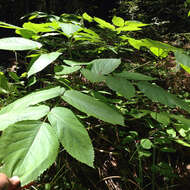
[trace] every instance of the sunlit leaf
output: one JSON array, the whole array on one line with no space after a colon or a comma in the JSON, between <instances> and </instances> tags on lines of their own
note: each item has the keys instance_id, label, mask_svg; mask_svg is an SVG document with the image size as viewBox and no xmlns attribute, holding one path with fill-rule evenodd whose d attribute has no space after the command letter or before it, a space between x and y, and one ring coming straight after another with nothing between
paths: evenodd
<instances>
[{"instance_id":1,"label":"sunlit leaf","mask_svg":"<svg viewBox=\"0 0 190 190\"><path fill-rule=\"evenodd\" d=\"M40 56L32 65L28 72L28 77L29 77L34 74L41 71L42 70L58 58L61 54L62 53L56 52L51 52L53 53L44 54L40 55Z\"/></svg>"},{"instance_id":2,"label":"sunlit leaf","mask_svg":"<svg viewBox=\"0 0 190 190\"><path fill-rule=\"evenodd\" d=\"M1 168L1 172L6 173L9 177L14 176L20 176L21 184L24 185L34 180L48 168L52 165L56 158L58 151L59 143L56 135L53 129L49 124L38 121L22 121L24 122L19 122L7 128L3 133L0 139L0 147L1 151L0 158L0 162L4 164Z\"/></svg>"},{"instance_id":3,"label":"sunlit leaf","mask_svg":"<svg viewBox=\"0 0 190 190\"><path fill-rule=\"evenodd\" d=\"M54 98L58 96L60 96L64 93L65 89L60 87L54 87L56 88L45 89L47 90L42 90L35 92L32 93L28 95L23 97L23 98L18 99L14 102L10 104L5 107L3 107L0 111L0 115L11 111L12 112L17 112L18 109L23 109L23 111L26 107L34 105L52 98Z\"/></svg>"},{"instance_id":4,"label":"sunlit leaf","mask_svg":"<svg viewBox=\"0 0 190 190\"><path fill-rule=\"evenodd\" d=\"M143 148L146 149L151 149L153 144L149 139L141 139L140 143Z\"/></svg>"},{"instance_id":5,"label":"sunlit leaf","mask_svg":"<svg viewBox=\"0 0 190 190\"><path fill-rule=\"evenodd\" d=\"M41 48L42 44L38 42L37 42L27 39L19 37L7 37L9 38L4 38L0 39L0 49L5 50L16 50L14 51L20 50L24 50L37 49Z\"/></svg>"},{"instance_id":6,"label":"sunlit leaf","mask_svg":"<svg viewBox=\"0 0 190 190\"><path fill-rule=\"evenodd\" d=\"M36 120L40 119L46 115L49 111L49 107L44 105L39 105L41 106L26 107L24 110L22 107L17 109L16 111L14 110L10 110L10 111L3 114L0 114L0 121L1 119L0 127L0 131L4 130L6 128L10 125L15 123L19 121L30 120Z\"/></svg>"},{"instance_id":7,"label":"sunlit leaf","mask_svg":"<svg viewBox=\"0 0 190 190\"><path fill-rule=\"evenodd\" d=\"M73 113L72 111L66 108L60 107L54 107L48 115L48 118L52 126L56 128L56 132L60 141L68 153L79 161L93 167L94 157L94 153L92 144L88 134L85 128L79 121Z\"/></svg>"},{"instance_id":8,"label":"sunlit leaf","mask_svg":"<svg viewBox=\"0 0 190 190\"><path fill-rule=\"evenodd\" d=\"M114 16L112 20L112 23L116 26L120 26L120 27L124 26L124 22L125 23L123 19L123 18L115 16Z\"/></svg>"}]
</instances>

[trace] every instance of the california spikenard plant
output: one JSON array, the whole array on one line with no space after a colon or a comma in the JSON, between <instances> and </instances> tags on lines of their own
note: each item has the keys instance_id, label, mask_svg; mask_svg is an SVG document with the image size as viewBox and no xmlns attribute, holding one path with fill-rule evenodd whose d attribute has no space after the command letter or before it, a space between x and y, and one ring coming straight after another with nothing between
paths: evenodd
<instances>
[{"instance_id":1,"label":"california spikenard plant","mask_svg":"<svg viewBox=\"0 0 190 190\"><path fill-rule=\"evenodd\" d=\"M140 145L138 149L140 156L151 155L150 150L160 145L164 145L163 139L176 142L185 146L190 147L189 140L189 131L188 124L190 121L181 115L171 114L171 110L177 107L189 113L190 109L189 104L185 101L172 94L155 84L156 78L140 73L130 71L123 67L124 62L119 57L120 53L131 51L135 48L140 50L144 46L148 52L160 58L166 58L169 52L173 52L179 65L188 72L190 72L189 63L190 58L183 50L160 42L149 39L136 39L131 36L132 32L142 30L142 28L149 25L136 21L126 21L119 17L113 17L111 24L97 17L92 17L85 13L81 16L69 15L64 14L59 17L42 13L32 13L29 18L29 22L25 22L22 27L15 26L2 22L0 24L1 27L12 29L22 37L12 37L0 39L0 49L14 51L27 51L26 56L27 60L31 59L29 64L26 64L27 70L20 76L13 72L9 72L9 77L15 82L15 86L22 83L22 89L36 89L33 86L39 87L33 92L5 106L0 111L0 130L3 132L0 138L0 155L1 171L6 173L9 177L15 175L20 176L22 185L25 185L34 180L45 170L53 164L58 154L60 143L70 155L79 161L91 167L94 167L94 151L92 143L84 124L82 117L79 119L79 114L84 113L85 117L92 117L114 126L120 125L125 128L125 121L128 117L136 119L149 116L159 124L159 129L165 133L155 134L150 138L146 138L140 139ZM156 112L149 109L140 109L136 108L130 111L104 96L105 92L115 96L122 101L122 105L131 106L124 102L135 101L138 99L147 98L159 105ZM16 91L16 87L12 90L13 83L1 72L1 93L9 95ZM104 85L104 92L97 90L93 95L89 86L100 86ZM42 18L44 22L35 24L32 20ZM165 151L173 151L166 147L165 147ZM17 96L21 96L17 89ZM80 81L88 81L86 84ZM44 87L47 89L41 89L40 86ZM85 27L86 23L90 27Z\"/></svg>"}]
</instances>

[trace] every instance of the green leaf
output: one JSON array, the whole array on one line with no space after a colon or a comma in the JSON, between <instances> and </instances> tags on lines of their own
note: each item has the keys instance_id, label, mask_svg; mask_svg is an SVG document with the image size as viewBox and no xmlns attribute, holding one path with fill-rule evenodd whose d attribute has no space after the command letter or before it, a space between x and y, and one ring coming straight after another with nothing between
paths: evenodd
<instances>
[{"instance_id":1,"label":"green leaf","mask_svg":"<svg viewBox=\"0 0 190 190\"><path fill-rule=\"evenodd\" d=\"M90 22L94 21L93 20L93 18L85 12L86 13L83 13L82 17L86 20Z\"/></svg>"},{"instance_id":2,"label":"green leaf","mask_svg":"<svg viewBox=\"0 0 190 190\"><path fill-rule=\"evenodd\" d=\"M34 105L52 98L63 95L65 89L60 87L54 87L56 88L51 88L46 90L42 90L35 92L32 93L24 97L19 99L3 108L0 111L0 115L11 111L17 112L18 109L24 109L29 106Z\"/></svg>"},{"instance_id":3,"label":"green leaf","mask_svg":"<svg viewBox=\"0 0 190 190\"><path fill-rule=\"evenodd\" d=\"M151 24L146 24L139 21L131 20L127 20L126 22L125 20L125 25L130 26L140 27L149 25Z\"/></svg>"},{"instance_id":4,"label":"green leaf","mask_svg":"<svg viewBox=\"0 0 190 190\"><path fill-rule=\"evenodd\" d=\"M56 31L54 30L59 28L59 26L57 22L38 23L27 22L23 24L23 28L31 31L37 34L37 33L44 32L49 32Z\"/></svg>"},{"instance_id":5,"label":"green leaf","mask_svg":"<svg viewBox=\"0 0 190 190\"><path fill-rule=\"evenodd\" d=\"M72 66L74 67L67 66L63 65L65 66L61 65L57 65L54 67L54 71L56 75L65 75L70 74L77 71L82 67L80 66Z\"/></svg>"},{"instance_id":6,"label":"green leaf","mask_svg":"<svg viewBox=\"0 0 190 190\"><path fill-rule=\"evenodd\" d=\"M49 111L49 107L44 105L40 105L42 106L28 107L24 108L26 109L20 108L19 107L16 111L14 110L10 110L10 111L3 114L0 114L0 122L1 120L0 127L0 131L4 130L6 128L10 125L15 123L19 121L28 120L37 120L43 118Z\"/></svg>"},{"instance_id":7,"label":"green leaf","mask_svg":"<svg viewBox=\"0 0 190 190\"><path fill-rule=\"evenodd\" d=\"M90 96L84 94L80 92L73 90L67 90L62 97L65 101L73 106L82 112L83 112L91 116L93 116L104 121L109 123L123 125L124 127L124 119L122 115L114 109Z\"/></svg>"},{"instance_id":8,"label":"green leaf","mask_svg":"<svg viewBox=\"0 0 190 190\"><path fill-rule=\"evenodd\" d=\"M151 141L148 139L141 139L140 143L143 148L146 149L151 149L152 145L153 145Z\"/></svg>"},{"instance_id":9,"label":"green leaf","mask_svg":"<svg viewBox=\"0 0 190 190\"><path fill-rule=\"evenodd\" d=\"M32 65L28 72L28 77L29 77L34 74L42 70L58 58L61 54L62 53L56 52L51 52L53 53L44 54L40 55L40 56Z\"/></svg>"},{"instance_id":10,"label":"green leaf","mask_svg":"<svg viewBox=\"0 0 190 190\"><path fill-rule=\"evenodd\" d=\"M121 63L121 60L119 59L98 59L94 60L90 63L93 64L92 67L91 71L97 74L105 75L110 73L114 71Z\"/></svg>"},{"instance_id":11,"label":"green leaf","mask_svg":"<svg viewBox=\"0 0 190 190\"><path fill-rule=\"evenodd\" d=\"M170 122L170 118L166 112L159 112L161 113L154 112L150 112L151 117L156 120L160 123L161 123L167 126Z\"/></svg>"},{"instance_id":12,"label":"green leaf","mask_svg":"<svg viewBox=\"0 0 190 190\"><path fill-rule=\"evenodd\" d=\"M4 38L0 39L0 49L5 50L11 50L15 51L20 50L22 51L23 50L37 49L41 48L42 44L38 42L37 42L27 39L19 37L7 37L9 38Z\"/></svg>"},{"instance_id":13,"label":"green leaf","mask_svg":"<svg viewBox=\"0 0 190 190\"><path fill-rule=\"evenodd\" d=\"M82 69L81 72L84 76L85 78L94 83L95 82L101 82L105 80L105 76L98 73L95 73L90 70L86 69Z\"/></svg>"},{"instance_id":14,"label":"green leaf","mask_svg":"<svg viewBox=\"0 0 190 190\"><path fill-rule=\"evenodd\" d=\"M175 140L176 142L184 146L189 147L190 147L190 144L180 139Z\"/></svg>"},{"instance_id":15,"label":"green leaf","mask_svg":"<svg viewBox=\"0 0 190 190\"><path fill-rule=\"evenodd\" d=\"M124 26L124 22L125 23L123 19L123 18L115 16L114 16L112 20L112 23L116 26L120 26L120 27Z\"/></svg>"},{"instance_id":16,"label":"green leaf","mask_svg":"<svg viewBox=\"0 0 190 190\"><path fill-rule=\"evenodd\" d=\"M139 73L130 72L126 71L124 71L120 73L114 73L114 75L119 77L123 77L130 80L148 80L146 81L150 80L154 80L156 79L149 76Z\"/></svg>"},{"instance_id":17,"label":"green leaf","mask_svg":"<svg viewBox=\"0 0 190 190\"><path fill-rule=\"evenodd\" d=\"M176 51L175 53L176 61L180 64L182 64L183 68L188 72L189 72L190 66L190 56L185 53L186 52Z\"/></svg>"},{"instance_id":18,"label":"green leaf","mask_svg":"<svg viewBox=\"0 0 190 190\"><path fill-rule=\"evenodd\" d=\"M111 24L107 22L102 19L95 17L94 16L94 21L98 23L101 28L106 28L110 29L114 31L115 29L115 27Z\"/></svg>"},{"instance_id":19,"label":"green leaf","mask_svg":"<svg viewBox=\"0 0 190 190\"><path fill-rule=\"evenodd\" d=\"M59 25L64 33L67 37L71 37L73 34L81 29L82 28L78 25L70 23L60 23Z\"/></svg>"},{"instance_id":20,"label":"green leaf","mask_svg":"<svg viewBox=\"0 0 190 190\"><path fill-rule=\"evenodd\" d=\"M48 115L48 118L52 126L55 127L57 135L60 141L68 153L79 161L93 167L94 157L94 152L92 144L89 136L85 128L79 121L73 113L72 111L66 108L60 107L54 107Z\"/></svg>"},{"instance_id":21,"label":"green leaf","mask_svg":"<svg viewBox=\"0 0 190 190\"><path fill-rule=\"evenodd\" d=\"M59 145L57 137L54 130L49 124L38 121L22 121L24 122L19 122L7 128L3 133L0 139L0 150L1 148L0 162L4 164L1 168L1 172L3 172L9 176L9 177L14 176L20 176L22 186L25 185L34 180L48 168L52 165L56 158L58 151Z\"/></svg>"},{"instance_id":22,"label":"green leaf","mask_svg":"<svg viewBox=\"0 0 190 190\"><path fill-rule=\"evenodd\" d=\"M122 78L109 76L107 77L106 78L106 83L109 88L117 92L126 98L129 99L134 96L135 96L135 89L133 85L129 81L124 78Z\"/></svg>"},{"instance_id":23,"label":"green leaf","mask_svg":"<svg viewBox=\"0 0 190 190\"><path fill-rule=\"evenodd\" d=\"M13 29L20 29L20 27L13 25L0 21L0 27L4 28Z\"/></svg>"},{"instance_id":24,"label":"green leaf","mask_svg":"<svg viewBox=\"0 0 190 190\"><path fill-rule=\"evenodd\" d=\"M164 58L168 56L168 52L162 49L155 47L150 47L150 51L158 57Z\"/></svg>"},{"instance_id":25,"label":"green leaf","mask_svg":"<svg viewBox=\"0 0 190 190\"><path fill-rule=\"evenodd\" d=\"M172 128L168 128L166 131L168 135L174 138L176 137L176 131Z\"/></svg>"},{"instance_id":26,"label":"green leaf","mask_svg":"<svg viewBox=\"0 0 190 190\"><path fill-rule=\"evenodd\" d=\"M78 62L70 60L64 60L65 63L70 66L76 66L89 65L93 63L91 62L84 62L86 63L82 62Z\"/></svg>"},{"instance_id":27,"label":"green leaf","mask_svg":"<svg viewBox=\"0 0 190 190\"><path fill-rule=\"evenodd\" d=\"M142 81L137 83L138 88L149 98L154 102L159 102L173 108L173 107L177 106L189 112L190 112L190 109L189 104L178 98L174 95L169 93L160 87L155 85L153 85L147 82Z\"/></svg>"}]
</instances>

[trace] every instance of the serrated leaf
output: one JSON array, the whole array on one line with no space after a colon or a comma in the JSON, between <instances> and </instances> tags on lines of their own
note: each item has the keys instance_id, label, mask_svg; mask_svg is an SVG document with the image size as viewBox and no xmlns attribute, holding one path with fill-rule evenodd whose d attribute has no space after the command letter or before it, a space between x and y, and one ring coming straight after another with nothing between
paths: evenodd
<instances>
[{"instance_id":1,"label":"serrated leaf","mask_svg":"<svg viewBox=\"0 0 190 190\"><path fill-rule=\"evenodd\" d=\"M112 23L116 26L120 26L120 27L124 26L125 21L124 20L124 19L120 17L114 16L112 20Z\"/></svg>"},{"instance_id":2,"label":"serrated leaf","mask_svg":"<svg viewBox=\"0 0 190 190\"><path fill-rule=\"evenodd\" d=\"M110 73L114 71L121 63L121 59L95 59L97 60L93 60L92 63L91 61L92 67L91 71L97 74L105 75Z\"/></svg>"},{"instance_id":3,"label":"serrated leaf","mask_svg":"<svg viewBox=\"0 0 190 190\"><path fill-rule=\"evenodd\" d=\"M62 53L56 52L51 52L53 53L44 54L40 55L40 56L32 65L28 72L28 77L29 77L34 74L42 70L58 58L61 54Z\"/></svg>"},{"instance_id":4,"label":"serrated leaf","mask_svg":"<svg viewBox=\"0 0 190 190\"><path fill-rule=\"evenodd\" d=\"M19 122L7 128L3 133L0 139L0 150L1 148L0 162L4 164L1 168L1 172L6 173L9 177L14 176L19 176L21 181L22 186L34 180L48 168L52 165L56 158L58 151L59 143L56 135L54 130L49 124L38 121L22 121L24 122Z\"/></svg>"},{"instance_id":5,"label":"serrated leaf","mask_svg":"<svg viewBox=\"0 0 190 190\"><path fill-rule=\"evenodd\" d=\"M57 135L60 141L68 153L79 161L86 164L91 167L95 167L93 166L94 158L94 152L92 144L89 136L85 128L79 121L73 113L72 111L66 108L60 107L54 107L48 115L48 118L52 126L55 127Z\"/></svg>"},{"instance_id":6,"label":"serrated leaf","mask_svg":"<svg viewBox=\"0 0 190 190\"><path fill-rule=\"evenodd\" d=\"M122 115L114 109L90 96L84 94L78 91L72 90L67 90L62 97L65 101L73 106L82 112L83 112L91 116L93 116L106 122L114 124L124 125L124 119Z\"/></svg>"},{"instance_id":7,"label":"serrated leaf","mask_svg":"<svg viewBox=\"0 0 190 190\"><path fill-rule=\"evenodd\" d=\"M95 73L90 70L86 69L82 69L81 72L84 76L85 78L94 83L95 82L100 82L105 80L105 76L101 75L102 74Z\"/></svg>"},{"instance_id":8,"label":"serrated leaf","mask_svg":"<svg viewBox=\"0 0 190 190\"><path fill-rule=\"evenodd\" d=\"M133 85L129 81L124 78L122 78L109 76L107 77L106 78L106 83L109 88L117 92L126 98L129 99L134 96L135 96L135 89Z\"/></svg>"},{"instance_id":9,"label":"serrated leaf","mask_svg":"<svg viewBox=\"0 0 190 190\"><path fill-rule=\"evenodd\" d=\"M28 107L24 108L26 109L20 108L22 109L18 108L15 112L15 110L10 110L10 111L3 114L0 114L0 122L1 120L0 127L0 131L4 130L6 128L10 125L15 123L19 121L28 120L37 120L43 118L49 111L49 107L44 105L40 105L42 106Z\"/></svg>"},{"instance_id":10,"label":"serrated leaf","mask_svg":"<svg viewBox=\"0 0 190 190\"><path fill-rule=\"evenodd\" d=\"M177 106L189 112L190 112L190 109L189 104L178 98L175 95L171 94L160 87L155 85L153 85L147 82L142 81L137 83L138 88L149 98L153 101L155 102L159 102L173 108L173 107Z\"/></svg>"},{"instance_id":11,"label":"serrated leaf","mask_svg":"<svg viewBox=\"0 0 190 190\"><path fill-rule=\"evenodd\" d=\"M60 96L64 93L65 89L60 87L54 87L56 88L51 88L46 90L42 90L35 92L32 93L19 99L3 108L0 111L0 115L12 111L10 112L15 112L19 109L24 109L29 106L34 105L47 100L55 97Z\"/></svg>"},{"instance_id":12,"label":"serrated leaf","mask_svg":"<svg viewBox=\"0 0 190 190\"><path fill-rule=\"evenodd\" d=\"M123 77L130 80L146 80L144 81L148 80L146 81L150 80L154 80L156 79L149 76L139 73L124 71L120 73L114 73L115 76Z\"/></svg>"},{"instance_id":13,"label":"serrated leaf","mask_svg":"<svg viewBox=\"0 0 190 190\"><path fill-rule=\"evenodd\" d=\"M7 37L9 38L4 38L0 39L0 49L3 50L14 50L12 51L26 50L37 49L41 48L42 44L38 42L37 42L27 39L19 37Z\"/></svg>"}]
</instances>

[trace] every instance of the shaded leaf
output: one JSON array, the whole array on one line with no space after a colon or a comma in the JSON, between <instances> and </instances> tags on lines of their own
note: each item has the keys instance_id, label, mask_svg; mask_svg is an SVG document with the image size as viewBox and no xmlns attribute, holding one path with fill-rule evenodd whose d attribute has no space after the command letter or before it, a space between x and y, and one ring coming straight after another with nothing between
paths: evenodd
<instances>
[{"instance_id":1,"label":"shaded leaf","mask_svg":"<svg viewBox=\"0 0 190 190\"><path fill-rule=\"evenodd\" d=\"M137 83L138 88L149 98L153 101L155 102L159 102L173 108L173 107L177 106L189 112L190 112L190 109L189 104L178 98L174 95L169 93L160 87L155 85L153 85L147 82L142 81Z\"/></svg>"},{"instance_id":2,"label":"shaded leaf","mask_svg":"<svg viewBox=\"0 0 190 190\"><path fill-rule=\"evenodd\" d=\"M101 74L104 75L108 74L112 72L121 64L121 60L119 59L98 59L94 60L90 63L93 64L92 67L91 71L97 74Z\"/></svg>"},{"instance_id":3,"label":"shaded leaf","mask_svg":"<svg viewBox=\"0 0 190 190\"><path fill-rule=\"evenodd\" d=\"M130 80L148 80L146 81L150 80L154 80L156 79L149 76L139 73L130 72L126 71L124 71L120 73L114 73L115 76L123 77Z\"/></svg>"},{"instance_id":4,"label":"shaded leaf","mask_svg":"<svg viewBox=\"0 0 190 190\"><path fill-rule=\"evenodd\" d=\"M67 90L62 97L65 101L81 111L87 114L95 117L109 123L116 124L124 125L124 119L122 115L114 109L103 103L90 96L84 94L80 92L73 90Z\"/></svg>"},{"instance_id":5,"label":"shaded leaf","mask_svg":"<svg viewBox=\"0 0 190 190\"><path fill-rule=\"evenodd\" d=\"M111 89L117 92L126 98L129 99L134 96L135 96L135 89L133 85L129 81L124 78L114 77L109 76L107 77L106 78L106 83L110 89Z\"/></svg>"},{"instance_id":6,"label":"shaded leaf","mask_svg":"<svg viewBox=\"0 0 190 190\"><path fill-rule=\"evenodd\" d=\"M90 70L86 69L82 69L81 72L84 76L86 78L90 81L93 82L100 82L105 80L105 76L101 75L102 74L95 73Z\"/></svg>"}]
</instances>

